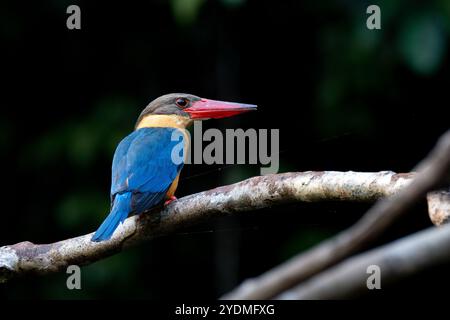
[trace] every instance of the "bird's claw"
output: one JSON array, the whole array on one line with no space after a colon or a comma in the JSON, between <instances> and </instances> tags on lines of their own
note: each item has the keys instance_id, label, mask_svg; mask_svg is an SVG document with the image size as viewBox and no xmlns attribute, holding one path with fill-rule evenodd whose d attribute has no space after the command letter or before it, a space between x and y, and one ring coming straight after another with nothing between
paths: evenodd
<instances>
[{"instance_id":1,"label":"bird's claw","mask_svg":"<svg viewBox=\"0 0 450 320\"><path fill-rule=\"evenodd\" d=\"M164 206L166 206L172 202L178 199L174 196L171 196L169 199L164 202Z\"/></svg>"}]
</instances>

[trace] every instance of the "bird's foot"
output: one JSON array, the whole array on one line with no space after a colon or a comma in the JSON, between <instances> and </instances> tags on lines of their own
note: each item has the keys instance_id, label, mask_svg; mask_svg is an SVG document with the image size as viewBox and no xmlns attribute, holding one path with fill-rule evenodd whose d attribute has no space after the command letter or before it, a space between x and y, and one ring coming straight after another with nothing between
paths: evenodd
<instances>
[{"instance_id":1,"label":"bird's foot","mask_svg":"<svg viewBox=\"0 0 450 320\"><path fill-rule=\"evenodd\" d=\"M178 199L174 196L171 196L168 200L164 202L164 206L166 206L172 202Z\"/></svg>"}]
</instances>

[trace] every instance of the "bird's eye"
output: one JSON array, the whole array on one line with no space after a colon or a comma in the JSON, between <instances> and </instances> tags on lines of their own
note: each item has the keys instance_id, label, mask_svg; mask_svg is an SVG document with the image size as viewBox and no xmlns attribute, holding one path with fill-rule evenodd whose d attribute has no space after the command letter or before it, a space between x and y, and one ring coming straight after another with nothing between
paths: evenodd
<instances>
[{"instance_id":1,"label":"bird's eye","mask_svg":"<svg viewBox=\"0 0 450 320\"><path fill-rule=\"evenodd\" d=\"M184 108L189 104L189 100L185 98L177 98L176 101L177 106L182 107L180 108Z\"/></svg>"}]
</instances>

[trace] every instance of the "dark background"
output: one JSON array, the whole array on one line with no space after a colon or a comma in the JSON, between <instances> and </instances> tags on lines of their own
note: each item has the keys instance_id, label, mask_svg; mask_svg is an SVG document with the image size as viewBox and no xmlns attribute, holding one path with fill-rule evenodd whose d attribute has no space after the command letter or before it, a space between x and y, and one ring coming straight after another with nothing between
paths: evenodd
<instances>
[{"instance_id":1,"label":"dark background","mask_svg":"<svg viewBox=\"0 0 450 320\"><path fill-rule=\"evenodd\" d=\"M450 2L445 0L423 1L289 1L241 0L101 1L2 1L0 5L1 77L0 149L2 162L2 203L0 229L0 245L26 241L47 243L94 231L108 212L111 160L116 144L130 132L139 113L154 98L170 92L189 92L206 98L259 104L257 112L230 119L207 121L203 128L280 128L280 172L314 170L392 171L407 172L426 155L440 134L449 127L448 110ZM153 241L82 268L82 290L66 290L66 274L18 279L0 287L0 296L6 298L139 298L176 299L215 298L230 290L246 278L258 275L297 253L351 225L369 208L369 204L339 203L287 205L209 222ZM218 166L189 165L183 170L178 197L238 181L259 174L259 165ZM434 289L450 285L444 266L371 294L367 297L430 297ZM424 202L378 241L379 245L430 225ZM366 29L366 8L370 3L381 6L382 30ZM68 30L66 9L71 3L81 6L81 30Z\"/></svg>"}]
</instances>

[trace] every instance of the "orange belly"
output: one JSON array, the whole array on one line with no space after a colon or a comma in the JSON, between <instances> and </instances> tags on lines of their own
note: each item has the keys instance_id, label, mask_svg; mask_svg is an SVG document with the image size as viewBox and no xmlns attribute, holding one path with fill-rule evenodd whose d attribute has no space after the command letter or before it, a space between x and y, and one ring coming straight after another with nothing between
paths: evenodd
<instances>
[{"instance_id":1,"label":"orange belly","mask_svg":"<svg viewBox=\"0 0 450 320\"><path fill-rule=\"evenodd\" d=\"M177 188L180 174L179 172L177 176L174 180L168 190L166 194L166 198L169 199L174 195ZM185 150L188 150L190 141L189 136L187 132L187 130L182 130L182 132L184 136L185 146ZM185 153L185 163L187 158L188 153L187 151Z\"/></svg>"},{"instance_id":2,"label":"orange belly","mask_svg":"<svg viewBox=\"0 0 450 320\"><path fill-rule=\"evenodd\" d=\"M174 181L173 181L166 194L166 198L168 199L174 196L176 190L178 185L179 178L179 174L178 174Z\"/></svg>"}]
</instances>

